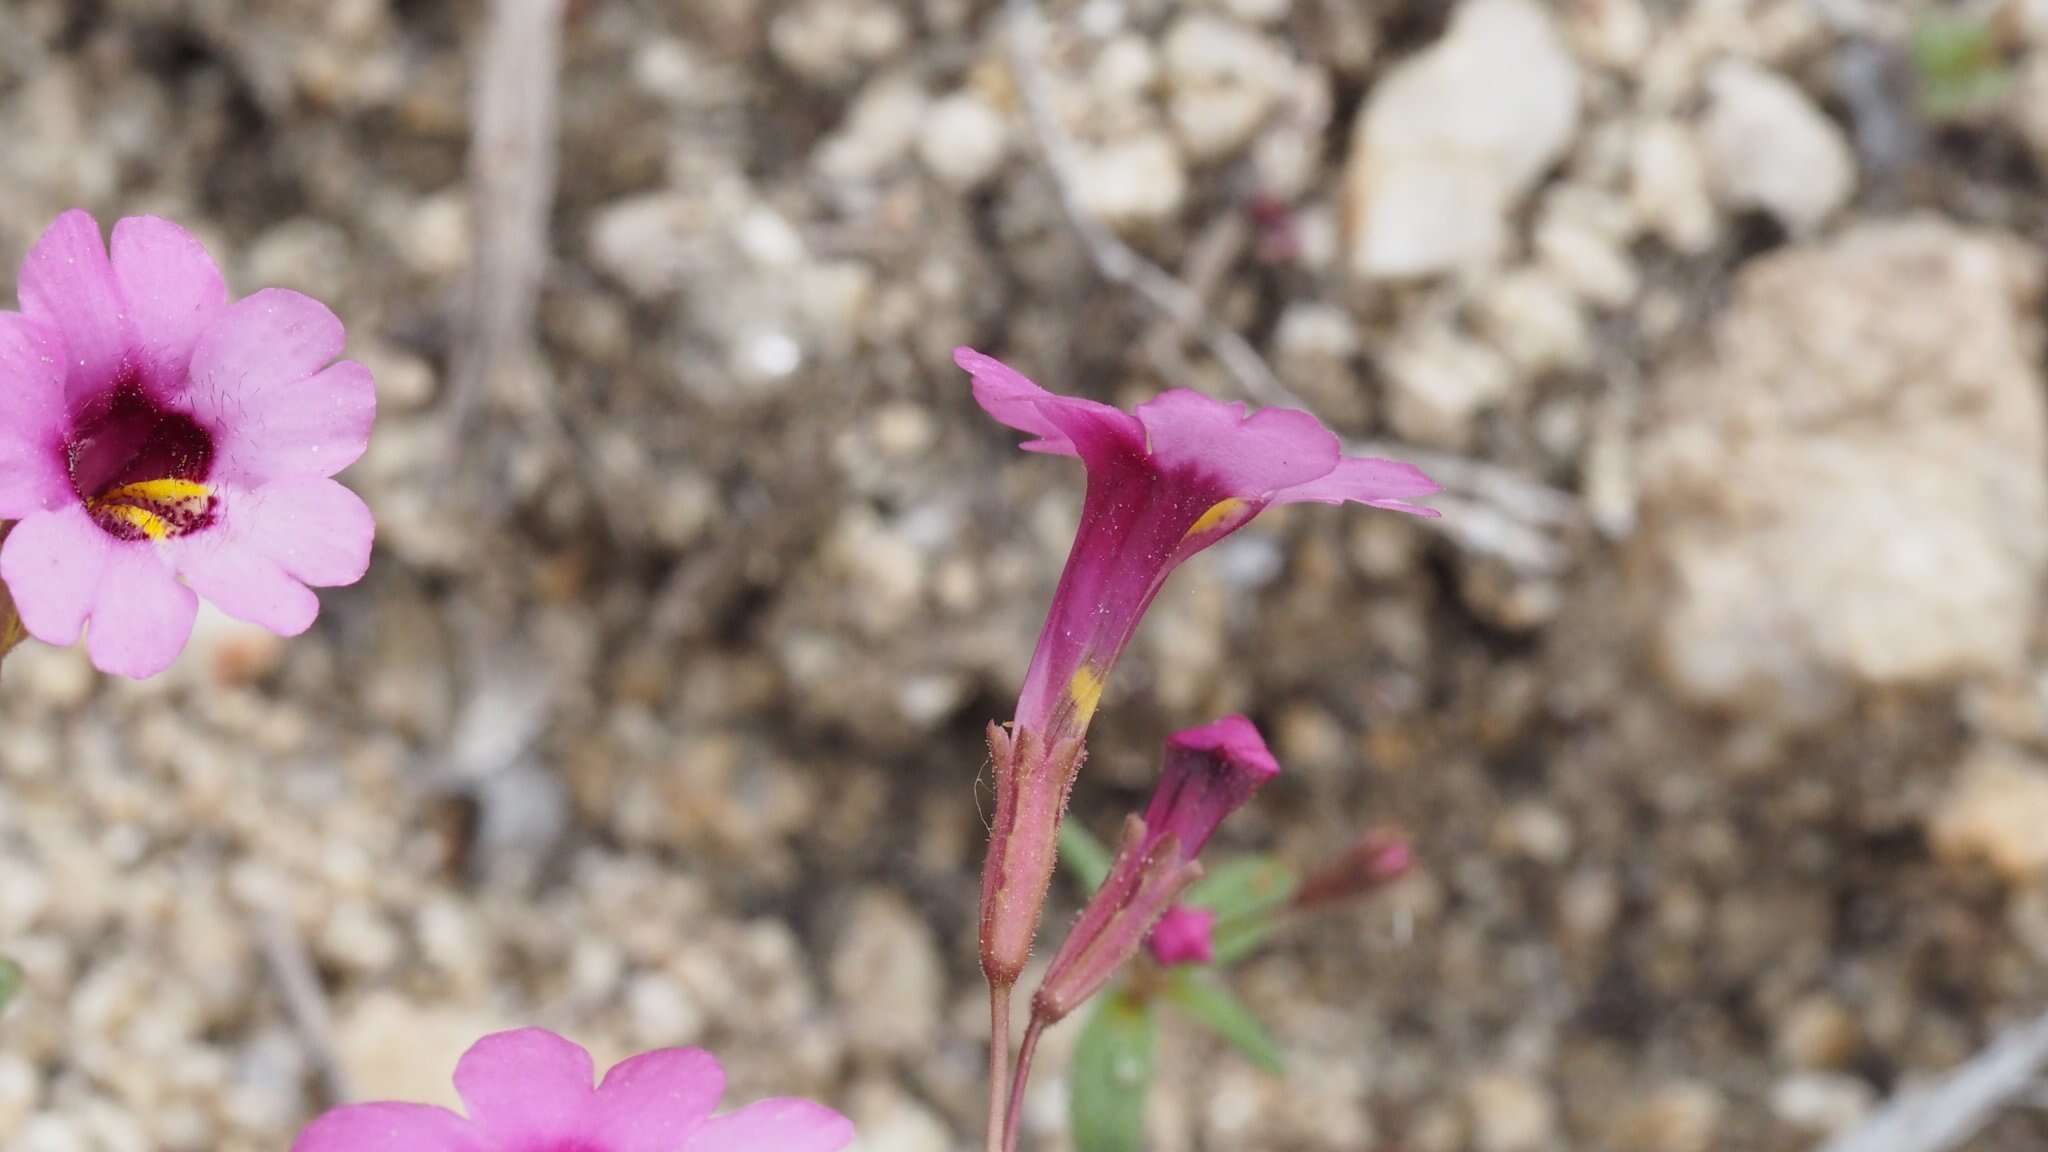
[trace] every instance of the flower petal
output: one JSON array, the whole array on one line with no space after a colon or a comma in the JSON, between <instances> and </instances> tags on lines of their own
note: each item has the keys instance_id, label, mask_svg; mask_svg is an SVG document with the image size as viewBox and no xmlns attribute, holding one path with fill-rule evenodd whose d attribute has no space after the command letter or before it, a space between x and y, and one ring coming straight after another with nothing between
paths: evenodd
<instances>
[{"instance_id":1,"label":"flower petal","mask_svg":"<svg viewBox=\"0 0 2048 1152\"><path fill-rule=\"evenodd\" d=\"M954 351L955 363L970 374L975 400L993 419L1037 438L1022 445L1023 450L1072 456L1082 454L1068 430L1070 424L1135 439L1142 446L1142 431L1131 417L1117 408L1091 400L1052 393L996 359L964 346Z\"/></svg>"},{"instance_id":2,"label":"flower petal","mask_svg":"<svg viewBox=\"0 0 2048 1152\"><path fill-rule=\"evenodd\" d=\"M485 1035L460 1058L453 1080L473 1125L489 1140L508 1149L546 1148L555 1143L572 1145L587 1132L594 1095L594 1068L586 1050L554 1033L535 1027Z\"/></svg>"},{"instance_id":3,"label":"flower petal","mask_svg":"<svg viewBox=\"0 0 2048 1152\"><path fill-rule=\"evenodd\" d=\"M280 635L295 636L304 632L317 619L319 599L307 586L288 574L275 562L223 527L169 542L179 573L190 587L229 616L258 625Z\"/></svg>"},{"instance_id":4,"label":"flower petal","mask_svg":"<svg viewBox=\"0 0 2048 1152\"><path fill-rule=\"evenodd\" d=\"M1136 414L1144 426L1151 458L1162 472L1183 471L1207 475L1234 496L1258 501L1279 490L1320 478L1336 467L1341 457L1341 442L1310 413L1289 409L1264 409L1247 417L1243 404L1222 402L1188 389L1173 389L1137 407Z\"/></svg>"},{"instance_id":5,"label":"flower petal","mask_svg":"<svg viewBox=\"0 0 2048 1152\"><path fill-rule=\"evenodd\" d=\"M66 409L63 341L56 329L17 313L0 312L0 519L19 519L74 497L61 461Z\"/></svg>"},{"instance_id":6,"label":"flower petal","mask_svg":"<svg viewBox=\"0 0 2048 1152\"><path fill-rule=\"evenodd\" d=\"M375 1102L335 1108L316 1119L297 1135L290 1152L488 1152L484 1140L466 1120L450 1110L429 1105L393 1102Z\"/></svg>"},{"instance_id":7,"label":"flower petal","mask_svg":"<svg viewBox=\"0 0 2048 1152\"><path fill-rule=\"evenodd\" d=\"M91 519L81 504L76 503L29 516L16 524L0 548L0 578L6 582L26 630L42 642L61 647L75 643L94 603L112 541Z\"/></svg>"},{"instance_id":8,"label":"flower petal","mask_svg":"<svg viewBox=\"0 0 2048 1152\"><path fill-rule=\"evenodd\" d=\"M1441 487L1413 465L1398 461L1375 458L1345 457L1329 473L1317 479L1282 490L1272 495L1275 503L1285 503L1309 501L1338 505L1347 501L1433 518L1441 514L1434 509L1408 503L1408 498L1424 496L1440 491Z\"/></svg>"},{"instance_id":9,"label":"flower petal","mask_svg":"<svg viewBox=\"0 0 2048 1152\"><path fill-rule=\"evenodd\" d=\"M191 356L199 337L228 304L228 290L221 272L198 239L179 225L155 216L122 218L113 228L110 263L133 328L133 341L145 384L153 396L169 398L183 394Z\"/></svg>"},{"instance_id":10,"label":"flower petal","mask_svg":"<svg viewBox=\"0 0 2048 1152\"><path fill-rule=\"evenodd\" d=\"M303 380L246 394L237 408L235 428L226 436L217 460L220 475L251 486L286 477L328 478L356 461L367 448L376 408L375 384L370 372L358 363L342 360Z\"/></svg>"},{"instance_id":11,"label":"flower petal","mask_svg":"<svg viewBox=\"0 0 2048 1152\"><path fill-rule=\"evenodd\" d=\"M223 493L226 514L235 522L237 531L256 551L276 562L287 574L313 587L345 586L357 582L366 572L371 555L375 524L369 509L357 495L333 480L301 479L275 482L248 494Z\"/></svg>"},{"instance_id":12,"label":"flower petal","mask_svg":"<svg viewBox=\"0 0 2048 1152\"><path fill-rule=\"evenodd\" d=\"M724 1073L713 1055L699 1048L674 1048L648 1052L621 1062L608 1071L597 1091L598 1122L593 1133L596 1143L609 1152L676 1152L686 1137L710 1116L724 1088Z\"/></svg>"},{"instance_id":13,"label":"flower petal","mask_svg":"<svg viewBox=\"0 0 2048 1152\"><path fill-rule=\"evenodd\" d=\"M96 221L81 209L61 214L30 249L20 271L18 293L24 313L54 325L62 334L66 350L67 394L73 407L112 385L131 363L131 332L113 270Z\"/></svg>"},{"instance_id":14,"label":"flower petal","mask_svg":"<svg viewBox=\"0 0 2048 1152\"><path fill-rule=\"evenodd\" d=\"M162 672L176 659L189 638L197 612L197 594L176 579L168 563L148 541L112 542L107 549L107 562L97 590L86 634L87 649L94 665L104 672L140 679Z\"/></svg>"},{"instance_id":15,"label":"flower petal","mask_svg":"<svg viewBox=\"0 0 2048 1152\"><path fill-rule=\"evenodd\" d=\"M192 414L216 432L216 465L226 474L251 484L266 477L265 466L274 464L265 445L275 426L294 433L307 418L299 409L333 404L335 392L352 397L356 381L343 375L316 392L306 390L310 379L339 355L346 341L343 325L327 307L309 297L284 289L265 289L228 306L198 340L190 364L190 399ZM239 476L234 469L247 469L251 475Z\"/></svg>"},{"instance_id":16,"label":"flower petal","mask_svg":"<svg viewBox=\"0 0 2048 1152\"><path fill-rule=\"evenodd\" d=\"M760 1101L729 1114L708 1120L683 1144L680 1152L761 1152L770 1148L777 1152L837 1152L852 1142L856 1133L851 1122L836 1112L805 1099L778 1098Z\"/></svg>"}]
</instances>

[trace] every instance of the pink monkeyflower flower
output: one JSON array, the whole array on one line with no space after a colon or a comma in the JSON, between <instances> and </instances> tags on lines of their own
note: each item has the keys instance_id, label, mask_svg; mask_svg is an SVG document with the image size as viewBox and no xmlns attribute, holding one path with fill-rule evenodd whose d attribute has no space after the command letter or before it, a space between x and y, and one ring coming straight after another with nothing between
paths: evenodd
<instances>
[{"instance_id":1,"label":"pink monkeyflower flower","mask_svg":"<svg viewBox=\"0 0 2048 1152\"><path fill-rule=\"evenodd\" d=\"M1156 962L1167 967L1210 964L1214 959L1214 931L1217 915L1212 909L1175 904L1160 918L1146 941L1146 949Z\"/></svg>"},{"instance_id":2,"label":"pink monkeyflower flower","mask_svg":"<svg viewBox=\"0 0 2048 1152\"><path fill-rule=\"evenodd\" d=\"M75 210L59 216L28 253L19 275L20 313L0 313L0 520L15 521L0 551L0 570L28 634L54 646L75 643L83 629L92 663L104 671L140 678L164 670L185 646L202 595L228 614L289 636L305 631L320 608L311 588L353 584L367 568L374 526L364 502L330 478L364 453L374 416L375 384L363 366L343 360L344 326L324 305L295 292L271 288L231 303L223 276L197 239L175 224L149 216L118 221L109 251L92 216Z\"/></svg>"},{"instance_id":3,"label":"pink monkeyflower flower","mask_svg":"<svg viewBox=\"0 0 2048 1152\"><path fill-rule=\"evenodd\" d=\"M1062 1018L1104 985L1131 958L1169 909L1201 872L1197 857L1224 818L1245 804L1280 768L1249 719L1234 715L1169 737L1161 779L1143 817L1130 817L1110 871L1057 951L1033 1000L1034 1012L1052 1022ZM1187 910L1187 917L1168 931L1174 933L1199 932L1199 941L1169 937L1168 945L1185 944L1208 953L1213 914Z\"/></svg>"},{"instance_id":4,"label":"pink monkeyflower flower","mask_svg":"<svg viewBox=\"0 0 2048 1152\"><path fill-rule=\"evenodd\" d=\"M612 1067L596 1086L592 1060L585 1049L552 1032L531 1028L487 1035L462 1055L453 1080L468 1116L427 1104L380 1102L341 1106L316 1119L294 1141L291 1152L765 1152L836 1152L852 1142L854 1130L848 1119L820 1105L801 1099L766 1099L719 1117L711 1115L724 1089L724 1073L713 1055L696 1048L663 1049L634 1056Z\"/></svg>"},{"instance_id":5,"label":"pink monkeyflower flower","mask_svg":"<svg viewBox=\"0 0 2048 1152\"><path fill-rule=\"evenodd\" d=\"M1353 502L1430 517L1436 513L1410 501L1439 490L1422 472L1404 462L1344 456L1339 438L1308 412L1274 408L1255 412L1184 389L1171 390L1129 412L1095 401L1051 393L990 356L961 347L954 360L972 376L976 401L998 421L1033 436L1025 450L1079 457L1089 473L1079 527L1026 676L1010 730L991 739L997 777L997 807L983 894L984 968L993 983L1007 987L1024 963L1052 873L1057 826L1082 752L1082 741L1111 669L1130 641L1146 609L1176 566L1234 532L1275 504Z\"/></svg>"}]
</instances>

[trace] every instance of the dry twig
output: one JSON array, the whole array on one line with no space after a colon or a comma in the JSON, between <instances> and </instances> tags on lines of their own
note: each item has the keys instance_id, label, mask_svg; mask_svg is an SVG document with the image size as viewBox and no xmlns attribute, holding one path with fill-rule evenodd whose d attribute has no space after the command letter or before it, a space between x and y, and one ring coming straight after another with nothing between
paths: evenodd
<instances>
[{"instance_id":1,"label":"dry twig","mask_svg":"<svg viewBox=\"0 0 2048 1152\"><path fill-rule=\"evenodd\" d=\"M1039 49L1045 26L1036 0L1007 0L1008 40L1013 71L1027 122L1055 184L1064 215L1080 239L1096 271L1107 281L1127 288L1206 347L1250 399L1262 405L1310 409L1275 374L1257 350L1242 335L1210 318L1202 293L1134 250L1088 209L1079 196L1077 148L1058 117ZM1582 519L1578 503L1571 495L1490 463L1393 444L1355 441L1345 446L1353 453L1396 456L1415 463L1447 489L1433 502L1447 515L1434 523L1462 546L1495 557L1527 575L1551 575L1567 567L1570 553L1558 535Z\"/></svg>"},{"instance_id":2,"label":"dry twig","mask_svg":"<svg viewBox=\"0 0 2048 1152\"><path fill-rule=\"evenodd\" d=\"M525 365L531 355L533 319L549 257L549 219L556 188L557 93L565 0L497 0L492 6L473 95L473 134L470 155L475 261L468 287L466 326L455 359L449 414L452 459L458 454L481 389L499 372Z\"/></svg>"},{"instance_id":3,"label":"dry twig","mask_svg":"<svg viewBox=\"0 0 2048 1152\"><path fill-rule=\"evenodd\" d=\"M1938 1082L1899 1094L1863 1124L1829 1141L1820 1152L1942 1152L1959 1147L1984 1128L2000 1109L2017 1102L2039 1084L2044 1068L2048 1068L2048 1013L2007 1032L1982 1052L1956 1068Z\"/></svg>"},{"instance_id":4,"label":"dry twig","mask_svg":"<svg viewBox=\"0 0 2048 1152\"><path fill-rule=\"evenodd\" d=\"M282 997L288 1017L314 1064L327 1105L339 1105L351 1099L350 1087L333 1044L331 1018L325 993L303 942L289 916L278 908L262 907L253 912L259 949Z\"/></svg>"}]
</instances>

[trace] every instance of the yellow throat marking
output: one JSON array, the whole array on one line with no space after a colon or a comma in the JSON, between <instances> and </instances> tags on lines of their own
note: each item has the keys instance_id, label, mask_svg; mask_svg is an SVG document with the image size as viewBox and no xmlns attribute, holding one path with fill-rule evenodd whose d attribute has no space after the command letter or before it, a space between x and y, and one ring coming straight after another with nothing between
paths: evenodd
<instances>
[{"instance_id":1,"label":"yellow throat marking","mask_svg":"<svg viewBox=\"0 0 2048 1152\"><path fill-rule=\"evenodd\" d=\"M1105 682L1102 674L1090 665L1084 664L1073 673L1068 686L1068 694L1074 703L1078 725L1085 727L1091 719L1103 693Z\"/></svg>"},{"instance_id":2,"label":"yellow throat marking","mask_svg":"<svg viewBox=\"0 0 2048 1152\"><path fill-rule=\"evenodd\" d=\"M162 514L152 508L171 510L193 502L203 502L213 494L207 485L185 479L165 478L131 483L108 491L92 502L97 512L129 525L151 540L164 540L170 535L171 526Z\"/></svg>"},{"instance_id":3,"label":"yellow throat marking","mask_svg":"<svg viewBox=\"0 0 2048 1152\"><path fill-rule=\"evenodd\" d=\"M1183 540L1205 534L1215 529L1245 506L1245 501L1239 498L1229 497L1218 502L1205 511L1183 536Z\"/></svg>"}]
</instances>

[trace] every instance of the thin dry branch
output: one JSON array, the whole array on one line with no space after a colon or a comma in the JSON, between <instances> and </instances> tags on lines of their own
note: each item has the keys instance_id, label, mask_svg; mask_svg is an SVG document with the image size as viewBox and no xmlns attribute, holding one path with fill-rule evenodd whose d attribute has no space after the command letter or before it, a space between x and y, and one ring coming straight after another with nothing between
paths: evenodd
<instances>
[{"instance_id":1,"label":"thin dry branch","mask_svg":"<svg viewBox=\"0 0 2048 1152\"><path fill-rule=\"evenodd\" d=\"M480 393L499 372L523 367L531 356L533 323L549 253L549 219L556 188L557 94L565 0L495 0L480 55L472 105L473 129L470 158L475 261L469 282L465 326L455 358L449 413L450 444L460 447Z\"/></svg>"},{"instance_id":2,"label":"thin dry branch","mask_svg":"<svg viewBox=\"0 0 2048 1152\"><path fill-rule=\"evenodd\" d=\"M2048 1063L2048 1013L2007 1032L1981 1053L1949 1072L1940 1081L1899 1094L1861 1125L1829 1141L1820 1152L1947 1152L1964 1144L1985 1127L2002 1108L2019 1103L2037 1086Z\"/></svg>"},{"instance_id":3,"label":"thin dry branch","mask_svg":"<svg viewBox=\"0 0 2048 1152\"><path fill-rule=\"evenodd\" d=\"M333 1044L331 1018L325 993L304 944L288 914L274 907L260 907L252 913L259 949L283 999L287 1016L314 1064L327 1104L336 1106L351 1099L350 1085Z\"/></svg>"},{"instance_id":4,"label":"thin dry branch","mask_svg":"<svg viewBox=\"0 0 2048 1152\"><path fill-rule=\"evenodd\" d=\"M1253 345L1235 330L1212 320L1201 292L1134 250L1088 209L1079 194L1077 149L1058 116L1040 53L1045 24L1037 0L1007 0L1009 54L1026 121L1053 180L1064 213L1100 276L1135 293L1185 333L1199 340L1234 379L1246 397L1262 405L1309 409L1277 376ZM1558 536L1583 518L1575 498L1504 467L1464 457L1380 442L1346 442L1347 452L1400 457L1418 465L1447 489L1433 502L1447 515L1434 523L1463 547L1498 558L1520 572L1535 575L1556 574L1569 564L1569 550Z\"/></svg>"}]
</instances>

